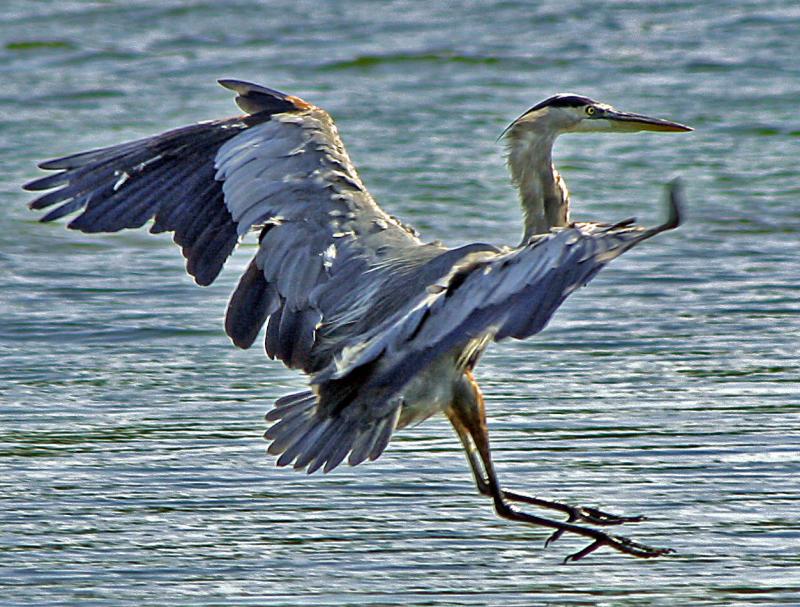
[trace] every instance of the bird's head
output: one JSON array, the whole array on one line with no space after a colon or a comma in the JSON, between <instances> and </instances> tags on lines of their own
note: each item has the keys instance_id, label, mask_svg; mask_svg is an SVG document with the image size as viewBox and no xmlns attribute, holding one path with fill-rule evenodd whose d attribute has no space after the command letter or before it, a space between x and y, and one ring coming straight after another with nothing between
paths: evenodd
<instances>
[{"instance_id":1,"label":"bird's head","mask_svg":"<svg viewBox=\"0 0 800 607\"><path fill-rule=\"evenodd\" d=\"M692 131L690 127L671 121L620 111L607 104L595 101L589 98L573 94L558 94L539 103L528 110L511 123L501 135L501 138L512 138L529 133L540 137L553 138L564 132L625 132L646 131L681 132Z\"/></svg>"}]
</instances>

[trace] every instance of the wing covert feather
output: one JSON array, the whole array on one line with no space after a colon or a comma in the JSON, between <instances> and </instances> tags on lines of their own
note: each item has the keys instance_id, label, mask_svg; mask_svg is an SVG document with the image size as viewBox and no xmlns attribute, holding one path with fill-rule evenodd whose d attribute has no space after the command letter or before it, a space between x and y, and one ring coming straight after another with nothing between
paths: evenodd
<instances>
[{"instance_id":1,"label":"wing covert feather","mask_svg":"<svg viewBox=\"0 0 800 607\"><path fill-rule=\"evenodd\" d=\"M412 231L382 211L364 187L327 112L300 99L251 83L225 79L219 83L237 92L236 102L251 115L190 125L150 137L42 162L39 167L60 172L27 183L26 190L46 191L29 205L34 209L51 209L40 220L49 221L78 212L67 227L88 232L111 232L140 227L152 219L151 232L172 231L187 260L186 270L201 285L211 284L242 237L254 226L264 226L254 261L242 277L230 300L226 330L236 345L249 347L270 315L277 315L266 350L290 366L307 369L327 363L312 361L317 327L326 309L334 312L347 305L338 297L323 294L332 277L353 279L380 265L399 250L421 245ZM327 357L335 348L321 348ZM377 274L392 272L385 265ZM314 291L317 297L312 304L308 296Z\"/></svg>"},{"instance_id":2,"label":"wing covert feather","mask_svg":"<svg viewBox=\"0 0 800 607\"><path fill-rule=\"evenodd\" d=\"M436 358L454 350L469 349L469 342L484 344L488 339L497 341L510 337L522 339L541 331L561 304L574 290L590 281L607 263L641 242L680 223L678 184L674 182L670 190L668 219L663 225L647 229L625 222L612 226L593 224L578 224L536 237L527 246L505 253L482 252L468 255L460 262L453 264L450 272L434 291L430 289L381 325L377 326L359 342L343 350L328 367L316 375L313 380L323 392L325 382L344 381L361 367L369 364L373 370L362 390L378 387L389 394L397 391Z\"/></svg>"},{"instance_id":3,"label":"wing covert feather","mask_svg":"<svg viewBox=\"0 0 800 607\"><path fill-rule=\"evenodd\" d=\"M332 348L315 347L319 341L318 326L345 305L334 279L348 278L350 290L367 288L365 274L371 270L370 281L392 272L391 267L381 265L387 256L396 256L400 250L419 247L421 243L407 228L388 215L376 204L363 185L345 150L330 116L314 106L305 111L278 115L225 143L215 157L216 178L222 181L226 204L234 219L240 223L240 232L251 224L265 224L254 263L278 294L280 305L269 321L265 344L268 355L283 360L288 366L309 372L328 363ZM237 334L253 335L267 319L254 314L251 319L258 327L239 327ZM234 293L229 310L241 308L237 298L248 296L242 286Z\"/></svg>"}]
</instances>

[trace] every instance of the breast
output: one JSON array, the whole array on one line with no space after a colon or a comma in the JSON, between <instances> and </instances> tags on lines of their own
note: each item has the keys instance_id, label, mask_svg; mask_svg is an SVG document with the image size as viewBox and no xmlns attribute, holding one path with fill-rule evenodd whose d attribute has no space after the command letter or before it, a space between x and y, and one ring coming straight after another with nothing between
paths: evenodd
<instances>
[{"instance_id":1,"label":"breast","mask_svg":"<svg viewBox=\"0 0 800 607\"><path fill-rule=\"evenodd\" d=\"M398 429L419 423L435 414L444 411L452 403L456 387L465 370L457 362L458 356L449 354L436 360L407 384L402 393L402 406L399 420L397 425Z\"/></svg>"}]
</instances>

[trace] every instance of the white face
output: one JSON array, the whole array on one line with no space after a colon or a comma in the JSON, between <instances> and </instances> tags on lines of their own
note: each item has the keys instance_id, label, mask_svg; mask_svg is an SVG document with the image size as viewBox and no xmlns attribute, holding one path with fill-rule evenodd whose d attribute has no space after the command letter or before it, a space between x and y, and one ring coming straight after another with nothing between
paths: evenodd
<instances>
[{"instance_id":1,"label":"white face","mask_svg":"<svg viewBox=\"0 0 800 607\"><path fill-rule=\"evenodd\" d=\"M559 95L545 102L542 107L536 107L519 117L504 133L521 135L525 133L554 137L563 132L632 132L645 130L678 132L693 130L680 124L647 116L619 111L609 105L586 98L573 95ZM564 98L569 98L569 102L564 103Z\"/></svg>"},{"instance_id":2,"label":"white face","mask_svg":"<svg viewBox=\"0 0 800 607\"><path fill-rule=\"evenodd\" d=\"M571 110L573 114L575 122L573 127L567 130L575 132L607 132L620 130L615 124L613 120L604 119L602 116L619 114L612 106L598 102L574 108L560 108L566 110Z\"/></svg>"},{"instance_id":3,"label":"white face","mask_svg":"<svg viewBox=\"0 0 800 607\"><path fill-rule=\"evenodd\" d=\"M553 105L547 105L538 109L530 110L516 120L510 128L512 129L521 127L525 131L533 131L542 134L549 133L555 135L565 132L584 131L582 132L609 130L607 126L603 124L607 121L595 119L604 109L613 110L609 105L593 102L580 105L571 105L567 106Z\"/></svg>"},{"instance_id":4,"label":"white face","mask_svg":"<svg viewBox=\"0 0 800 607\"><path fill-rule=\"evenodd\" d=\"M575 107L554 107L546 106L542 108L528 112L519 118L513 123L512 128L521 126L526 130L533 130L541 132L547 132L558 133L566 131L576 130L578 126L587 116L583 108Z\"/></svg>"}]
</instances>

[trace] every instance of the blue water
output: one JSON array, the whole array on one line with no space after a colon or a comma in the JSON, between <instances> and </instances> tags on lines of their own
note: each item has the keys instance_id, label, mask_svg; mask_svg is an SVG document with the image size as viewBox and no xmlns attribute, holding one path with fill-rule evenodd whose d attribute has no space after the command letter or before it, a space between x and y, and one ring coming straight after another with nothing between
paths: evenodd
<instances>
[{"instance_id":1,"label":"blue water","mask_svg":"<svg viewBox=\"0 0 800 607\"><path fill-rule=\"evenodd\" d=\"M529 3L507 1L450 3L372 2L36 2L7 0L0 23L0 360L0 602L4 605L800 605L800 270L800 113L800 7L792 1ZM496 137L514 116L555 91L575 91L624 108L694 125L692 134L572 135L558 141L555 159L573 194L573 219L617 221L635 214L646 225L661 220L664 182L679 174L687 181L688 222L617 260L588 287L573 295L545 332L530 341L498 344L485 355L477 374L485 393L498 472L508 488L650 518L624 531L643 542L676 548L675 556L644 562L603 550L570 567L558 563L583 543L566 537L544 551L545 531L500 520L475 492L457 440L442 418L399 433L379 462L310 477L280 468L264 452L262 415L279 395L304 387L303 378L266 359L258 346L244 352L231 347L221 328L226 299L254 248L253 238L241 247L213 287L194 287L170 238L139 232L89 236L37 222L19 185L37 176L36 161L237 112L229 93L214 83L220 77L250 79L303 97L331 111L366 184L386 209L416 226L428 240L518 242L520 217Z\"/></svg>"}]
</instances>

